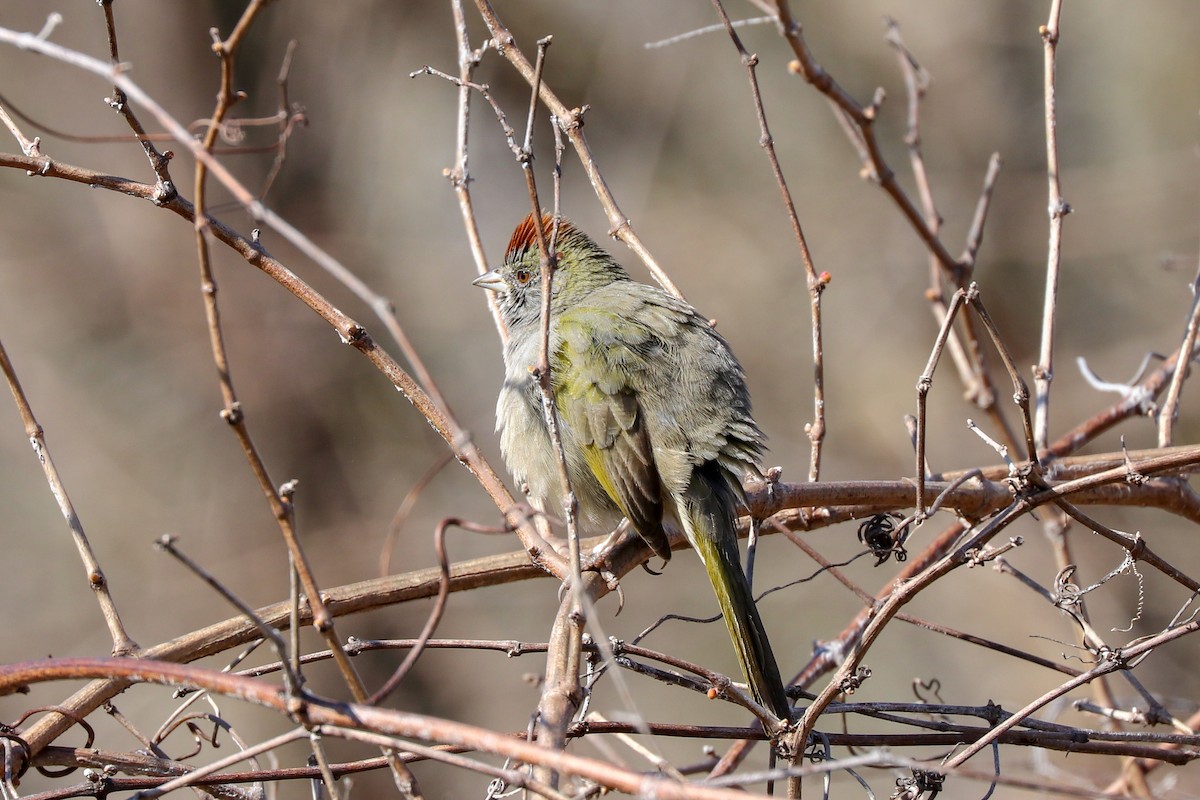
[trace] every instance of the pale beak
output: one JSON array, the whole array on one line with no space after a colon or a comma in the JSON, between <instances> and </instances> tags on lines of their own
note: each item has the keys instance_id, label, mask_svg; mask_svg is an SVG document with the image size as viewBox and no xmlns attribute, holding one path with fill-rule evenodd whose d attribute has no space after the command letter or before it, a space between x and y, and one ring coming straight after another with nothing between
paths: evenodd
<instances>
[{"instance_id":1,"label":"pale beak","mask_svg":"<svg viewBox=\"0 0 1200 800\"><path fill-rule=\"evenodd\" d=\"M482 275L472 281L473 285L478 286L487 290L502 293L507 292L507 285L497 270L493 269Z\"/></svg>"}]
</instances>

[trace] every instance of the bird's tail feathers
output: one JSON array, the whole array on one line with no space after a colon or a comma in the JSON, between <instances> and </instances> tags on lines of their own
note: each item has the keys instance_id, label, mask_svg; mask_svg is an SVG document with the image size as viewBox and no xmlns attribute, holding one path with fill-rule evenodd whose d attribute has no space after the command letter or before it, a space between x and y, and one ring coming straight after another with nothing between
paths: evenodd
<instances>
[{"instance_id":1,"label":"bird's tail feathers","mask_svg":"<svg viewBox=\"0 0 1200 800\"><path fill-rule=\"evenodd\" d=\"M688 539L700 556L715 592L741 668L756 701L785 721L790 718L790 706L770 643L741 565L735 529L737 499L733 489L721 474L706 474L709 470L700 469L696 471L679 504L679 517ZM720 468L710 463L711 472L716 473Z\"/></svg>"}]
</instances>

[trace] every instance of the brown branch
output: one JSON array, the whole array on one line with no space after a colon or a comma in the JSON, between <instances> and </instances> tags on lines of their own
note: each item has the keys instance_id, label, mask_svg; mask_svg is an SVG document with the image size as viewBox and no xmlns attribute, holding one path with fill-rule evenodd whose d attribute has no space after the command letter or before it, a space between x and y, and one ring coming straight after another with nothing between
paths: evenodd
<instances>
[{"instance_id":1,"label":"brown branch","mask_svg":"<svg viewBox=\"0 0 1200 800\"><path fill-rule=\"evenodd\" d=\"M1112 672L1129 669L1161 645L1200 630L1200 619L1172 628L1150 637L1146 637L1126 648L1115 650L1107 654L1095 667L1049 691L1029 703L1019 711L993 728L989 732L947 761L944 766L951 769L960 765L1037 710L1053 700L1064 695L1073 689ZM1200 754L1190 753L1193 759Z\"/></svg>"},{"instance_id":2,"label":"brown branch","mask_svg":"<svg viewBox=\"0 0 1200 800\"><path fill-rule=\"evenodd\" d=\"M796 742L804 742L812 731L817 719L836 695L841 692L844 681L851 676L873 643L901 608L932 583L970 560L969 554L980 549L993 537L1028 511L1072 493L1109 482L1125 480L1129 474L1127 467L1124 466L1058 485L1052 489L1022 496L976 529L965 542L955 537L953 549L913 575L912 579L898 584L885 600L867 613L855 647L849 651L831 680L809 707L796 734ZM1138 473L1147 475L1175 468L1178 464L1178 457L1173 455L1148 459L1137 464ZM1134 555L1161 569L1159 558L1146 559L1143 541L1133 543L1125 542L1126 546L1137 548ZM1189 579L1164 569L1165 574L1185 584ZM1200 453L1200 448L1196 453L1183 457L1186 461Z\"/></svg>"},{"instance_id":3,"label":"brown branch","mask_svg":"<svg viewBox=\"0 0 1200 800\"><path fill-rule=\"evenodd\" d=\"M1059 22L1061 14L1061 0L1051 0L1048 22L1039 31L1044 44L1044 83L1045 135L1047 158L1049 233L1044 304L1039 362L1034 370L1035 398L1035 439L1039 447L1045 447L1049 440L1049 424L1050 386L1053 379L1053 351L1056 322L1056 310L1061 258L1063 218L1073 210L1062 197L1057 130L1056 55L1059 38Z\"/></svg>"},{"instance_id":4,"label":"brown branch","mask_svg":"<svg viewBox=\"0 0 1200 800\"><path fill-rule=\"evenodd\" d=\"M175 188L169 172L169 165L174 153L170 151L159 152L130 105L124 92L118 84L114 82L111 98L106 98L106 103L117 113L121 115L141 146L157 179L156 187L160 198L168 199L175 194ZM113 9L113 0L99 0L99 4L104 13L111 66L115 74L123 69L119 54L118 40Z\"/></svg>"},{"instance_id":5,"label":"brown branch","mask_svg":"<svg viewBox=\"0 0 1200 800\"><path fill-rule=\"evenodd\" d=\"M588 779L608 788L636 796L651 796L668 800L743 800L751 796L739 791L712 788L626 770L609 763L535 745L479 727L420 714L355 704L333 704L289 698L282 690L259 681L193 666L143 659L80 658L20 663L0 666L0 695L31 685L60 680L101 679L195 687L266 708L332 734L341 728L372 731L391 736L412 738L418 741L459 745ZM404 742L397 738L392 744L401 751Z\"/></svg>"},{"instance_id":6,"label":"brown branch","mask_svg":"<svg viewBox=\"0 0 1200 800\"><path fill-rule=\"evenodd\" d=\"M233 385L217 299L218 288L212 268L208 242L208 217L206 212L207 164L200 158L195 164L193 225L201 282L201 289L213 358L217 371L224 407L220 415L229 425L236 438L278 525L287 548L292 567L313 610L313 626L334 653L338 669L356 701L363 702L369 694L355 668L343 651L333 620L324 605L313 571L296 533L294 507L290 494L276 488L248 427L245 414ZM271 0L252 0L246 7L230 35L223 41L212 28L213 50L220 60L220 82L216 105L199 147L209 154L218 136L220 126L233 105L243 99L243 94L233 90L233 76L238 50L247 33Z\"/></svg>"},{"instance_id":7,"label":"brown branch","mask_svg":"<svg viewBox=\"0 0 1200 800\"><path fill-rule=\"evenodd\" d=\"M805 427L811 445L808 479L814 482L819 480L822 448L825 432L824 359L821 316L821 297L831 278L828 273L817 274L792 196L780 165L768 123L757 76L758 57L749 53L744 46L720 0L713 0L713 4L729 37L739 53L741 62L746 69L760 134L759 142L768 159L799 250L806 277L810 297L814 387L813 418Z\"/></svg>"}]
</instances>

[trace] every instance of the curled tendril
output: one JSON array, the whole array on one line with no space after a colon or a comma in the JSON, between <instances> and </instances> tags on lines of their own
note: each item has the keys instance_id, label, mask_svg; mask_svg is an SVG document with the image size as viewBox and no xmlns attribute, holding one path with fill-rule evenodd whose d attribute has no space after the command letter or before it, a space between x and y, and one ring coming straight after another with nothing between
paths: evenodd
<instances>
[{"instance_id":1,"label":"curled tendril","mask_svg":"<svg viewBox=\"0 0 1200 800\"><path fill-rule=\"evenodd\" d=\"M858 529L858 539L870 549L877 559L875 566L881 565L889 560L894 553L898 563L907 559L907 552L903 546L902 539L906 526L897 526L897 520L902 519L901 515L893 513L881 513L873 516L861 524Z\"/></svg>"}]
</instances>

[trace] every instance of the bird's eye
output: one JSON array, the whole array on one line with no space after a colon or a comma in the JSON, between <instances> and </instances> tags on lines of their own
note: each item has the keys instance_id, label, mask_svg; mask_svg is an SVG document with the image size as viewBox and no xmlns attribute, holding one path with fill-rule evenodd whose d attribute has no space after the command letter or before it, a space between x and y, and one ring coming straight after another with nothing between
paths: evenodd
<instances>
[{"instance_id":1,"label":"bird's eye","mask_svg":"<svg viewBox=\"0 0 1200 800\"><path fill-rule=\"evenodd\" d=\"M518 283L524 285L528 283L532 276L530 271L527 269L519 269L515 271L514 276Z\"/></svg>"}]
</instances>

